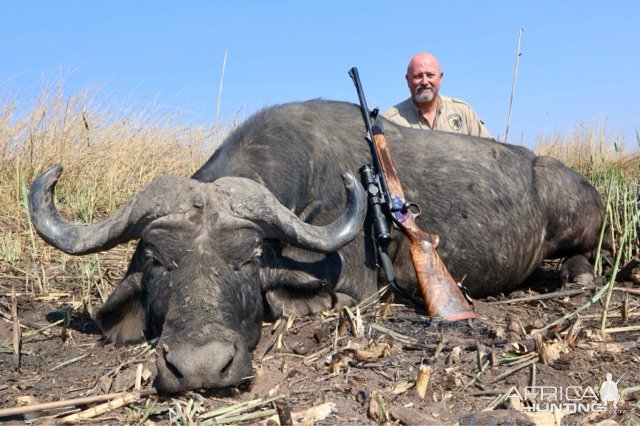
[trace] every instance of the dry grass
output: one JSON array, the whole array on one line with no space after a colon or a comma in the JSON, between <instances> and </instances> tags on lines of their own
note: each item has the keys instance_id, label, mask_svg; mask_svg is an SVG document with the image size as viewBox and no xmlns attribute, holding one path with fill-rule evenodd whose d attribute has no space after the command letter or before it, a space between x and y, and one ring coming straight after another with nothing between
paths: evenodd
<instances>
[{"instance_id":1,"label":"dry grass","mask_svg":"<svg viewBox=\"0 0 640 426\"><path fill-rule=\"evenodd\" d=\"M57 91L43 94L36 105L23 117L15 117L16 103L2 105L0 124L1 181L3 190L0 199L4 202L19 201L19 185L30 182L35 175L55 164L61 164L65 169L60 188L65 195L63 204L84 220L92 220L94 216L108 212L129 198L142 184L163 173L189 175L213 152L213 130L204 127L192 128L176 124L176 117L158 117L151 109L144 109L126 115L118 114L97 104L96 95L88 91L68 97Z\"/></svg>"},{"instance_id":2,"label":"dry grass","mask_svg":"<svg viewBox=\"0 0 640 426\"><path fill-rule=\"evenodd\" d=\"M630 179L637 177L640 170L640 151L630 152L623 146L624 135L611 133L607 128L606 121L599 123L589 123L580 125L564 134L546 135L541 135L537 138L534 150L538 155L546 155L559 159L570 167L580 172L591 180L596 180L608 173L613 169L617 170ZM640 138L637 143L640 145Z\"/></svg>"},{"instance_id":3,"label":"dry grass","mask_svg":"<svg viewBox=\"0 0 640 426\"><path fill-rule=\"evenodd\" d=\"M32 288L42 289L46 278L41 261L59 261L64 265L68 257L45 245L32 230L26 211L26 195L31 182L38 174L56 164L61 164L65 170L56 189L57 203L64 214L73 219L88 222L109 213L127 201L139 188L160 174L191 175L215 150L214 140L219 140L213 129L205 127L189 127L180 123L177 115L163 115L153 106L143 107L135 111L127 111L118 103L103 105L98 102L97 91L86 90L68 97L58 85L50 90L44 90L35 104L26 108L0 90L0 254L0 272L27 276L25 289ZM82 281L89 282L101 273L100 263L97 256L77 259L85 264L79 268ZM6 266L14 269L6 272Z\"/></svg>"},{"instance_id":4,"label":"dry grass","mask_svg":"<svg viewBox=\"0 0 640 426\"><path fill-rule=\"evenodd\" d=\"M26 109L0 90L0 251L2 255L1 266L8 263L17 271L27 276L27 282L36 280L40 289L47 278L41 261L59 260L64 264L67 260L65 256L44 244L33 232L26 215L26 194L30 183L36 175L55 164L61 164L65 169L56 191L58 207L71 219L87 222L106 215L127 201L142 186L158 175L165 174L191 175L210 156L225 130L202 127L191 127L181 124L178 116L163 114L151 105L133 111L125 105L136 105L134 101L120 100L104 105L98 102L100 90L87 90L68 97L59 84L43 91L38 101ZM581 126L576 131L563 135L540 137L535 152L554 156L587 176L611 203L610 219L616 238L620 238L637 209L635 198L640 168L640 154L627 154L619 145L620 137L608 133L605 124ZM101 259L114 255L108 253L79 259L81 281L89 283L104 272ZM118 270L124 269L128 252L123 248ZM630 248L627 257L638 253L638 249ZM631 234L630 241L637 241L637 234Z\"/></svg>"}]
</instances>

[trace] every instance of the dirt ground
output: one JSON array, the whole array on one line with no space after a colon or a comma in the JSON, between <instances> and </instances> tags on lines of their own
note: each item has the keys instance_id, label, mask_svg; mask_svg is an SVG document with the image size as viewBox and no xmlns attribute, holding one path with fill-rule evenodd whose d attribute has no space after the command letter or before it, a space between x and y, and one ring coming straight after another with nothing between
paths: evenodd
<instances>
[{"instance_id":1,"label":"dirt ground","mask_svg":"<svg viewBox=\"0 0 640 426\"><path fill-rule=\"evenodd\" d=\"M255 353L253 378L237 388L186 394L172 397L148 394L155 372L155 350L152 344L124 347L103 344L90 314L98 309L98 284L90 290L91 303L87 304L87 289L76 284L81 273L71 260L64 265L46 265L48 296L34 291L18 268L0 260L0 412L8 408L130 391L138 384L144 393L133 395L130 403L117 409L113 400L103 413L88 413L87 423L112 424L276 424L290 412L293 423L355 425L386 424L640 424L639 398L640 372L640 304L637 260L620 273L610 301L605 333L600 333L604 298L557 325L553 322L584 305L608 280L599 276L596 285L585 288L573 283L561 287L556 263L546 264L534 285L500 298L474 301L478 320L453 323L431 320L413 306L386 296L357 312L353 309L264 325L261 343ZM42 424L59 422L63 416L101 406L105 401L93 401L62 409L0 417L0 422L21 424L26 421ZM622 395L617 410L600 408L599 389L609 372ZM18 314L21 324L21 353L18 359L13 350L12 285L15 289ZM582 412L570 414L571 406L556 415L548 412L550 405L582 402ZM118 276L103 265L102 284L115 285ZM226 406L235 410L226 414L221 413ZM624 287L635 289L636 293L619 290Z\"/></svg>"}]
</instances>

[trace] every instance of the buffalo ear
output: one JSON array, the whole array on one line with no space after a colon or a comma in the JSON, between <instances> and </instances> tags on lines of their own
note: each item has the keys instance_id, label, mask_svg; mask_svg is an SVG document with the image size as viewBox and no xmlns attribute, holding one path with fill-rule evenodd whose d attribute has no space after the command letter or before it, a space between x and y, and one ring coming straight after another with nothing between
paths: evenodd
<instances>
[{"instance_id":1,"label":"buffalo ear","mask_svg":"<svg viewBox=\"0 0 640 426\"><path fill-rule=\"evenodd\" d=\"M126 275L120 282L104 304L99 310L96 317L96 322L105 338L109 341L118 344L123 344L138 343L145 340L145 310L143 306L141 298L142 294L141 285L141 272L134 272Z\"/></svg>"}]
</instances>

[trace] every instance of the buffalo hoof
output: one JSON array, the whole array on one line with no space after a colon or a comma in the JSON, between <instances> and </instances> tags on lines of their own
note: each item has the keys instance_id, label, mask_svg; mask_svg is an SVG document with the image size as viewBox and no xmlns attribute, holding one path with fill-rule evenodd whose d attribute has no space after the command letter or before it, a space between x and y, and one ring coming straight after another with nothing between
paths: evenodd
<instances>
[{"instance_id":1,"label":"buffalo hoof","mask_svg":"<svg viewBox=\"0 0 640 426\"><path fill-rule=\"evenodd\" d=\"M584 255L577 255L567 259L563 264L561 271L561 275L563 284L571 283L575 283L582 286L587 286L593 284L594 280L593 266Z\"/></svg>"}]
</instances>

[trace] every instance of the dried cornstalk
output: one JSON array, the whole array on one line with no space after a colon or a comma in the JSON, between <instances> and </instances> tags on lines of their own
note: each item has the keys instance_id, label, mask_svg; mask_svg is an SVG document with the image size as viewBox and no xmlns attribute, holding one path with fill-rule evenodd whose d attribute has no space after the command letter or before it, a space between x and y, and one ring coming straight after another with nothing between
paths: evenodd
<instances>
[{"instance_id":1,"label":"dried cornstalk","mask_svg":"<svg viewBox=\"0 0 640 426\"><path fill-rule=\"evenodd\" d=\"M292 421L293 425L313 425L325 419L333 412L335 412L336 404L332 402L328 402L302 411L292 412ZM259 425L265 426L274 424L278 419L278 415L274 415L261 421Z\"/></svg>"},{"instance_id":2,"label":"dried cornstalk","mask_svg":"<svg viewBox=\"0 0 640 426\"><path fill-rule=\"evenodd\" d=\"M72 359L70 359L50 369L49 371L55 371L65 367L81 360L90 356L92 354L88 353L83 355L82 355Z\"/></svg>"},{"instance_id":3,"label":"dried cornstalk","mask_svg":"<svg viewBox=\"0 0 640 426\"><path fill-rule=\"evenodd\" d=\"M13 324L13 356L15 370L20 368L20 356L21 336L20 321L18 315L17 301L15 289L15 286L12 282L11 299L11 313Z\"/></svg>"},{"instance_id":4,"label":"dried cornstalk","mask_svg":"<svg viewBox=\"0 0 640 426\"><path fill-rule=\"evenodd\" d=\"M42 403L24 406L0 409L0 418L5 417L21 415L34 412L51 410L59 408L70 407L105 401L113 400L126 395L128 393L113 393L111 394L99 395L95 396L58 401L52 402ZM144 396L155 394L155 390L146 390L137 394Z\"/></svg>"},{"instance_id":5,"label":"dried cornstalk","mask_svg":"<svg viewBox=\"0 0 640 426\"><path fill-rule=\"evenodd\" d=\"M90 419L104 414L111 411L118 409L138 400L142 395L138 392L125 394L112 400L86 410L62 418L58 420L58 424L71 424Z\"/></svg>"},{"instance_id":6,"label":"dried cornstalk","mask_svg":"<svg viewBox=\"0 0 640 426\"><path fill-rule=\"evenodd\" d=\"M374 391L373 390L368 409L369 416L373 419L379 424L387 424L389 421L389 415L386 409L383 398L380 392Z\"/></svg>"},{"instance_id":7,"label":"dried cornstalk","mask_svg":"<svg viewBox=\"0 0 640 426\"><path fill-rule=\"evenodd\" d=\"M141 390L142 384L142 383L143 363L138 363L136 371L136 375L134 389L137 391Z\"/></svg>"},{"instance_id":8,"label":"dried cornstalk","mask_svg":"<svg viewBox=\"0 0 640 426\"><path fill-rule=\"evenodd\" d=\"M582 328L581 326L581 322L582 322L580 318L577 318L568 331L568 332L565 338L566 343L570 345L575 345L577 341L577 339Z\"/></svg>"},{"instance_id":9,"label":"dried cornstalk","mask_svg":"<svg viewBox=\"0 0 640 426\"><path fill-rule=\"evenodd\" d=\"M424 400L432 372L433 374L433 368L424 364L421 364L418 371L416 381L416 390L420 398Z\"/></svg>"},{"instance_id":10,"label":"dried cornstalk","mask_svg":"<svg viewBox=\"0 0 640 426\"><path fill-rule=\"evenodd\" d=\"M525 363L519 365L495 377L489 384L494 384L500 381L514 373L535 363L538 362L539 357L536 354L535 358L531 359Z\"/></svg>"},{"instance_id":11,"label":"dried cornstalk","mask_svg":"<svg viewBox=\"0 0 640 426\"><path fill-rule=\"evenodd\" d=\"M282 398L275 401L274 403L276 407L277 412L280 425L291 425L293 424L291 411L285 399Z\"/></svg>"},{"instance_id":12,"label":"dried cornstalk","mask_svg":"<svg viewBox=\"0 0 640 426\"><path fill-rule=\"evenodd\" d=\"M260 398L249 401L237 403L237 404L230 406L219 408L203 414L199 416L199 420L204 420L215 417L216 423L221 423L221 420L233 416L235 416L246 411L269 404L276 400L284 398L284 395L277 395L277 396L263 400Z\"/></svg>"},{"instance_id":13,"label":"dried cornstalk","mask_svg":"<svg viewBox=\"0 0 640 426\"><path fill-rule=\"evenodd\" d=\"M345 306L343 309L346 314L351 326L351 330L353 334L356 338L360 338L364 337L364 325L362 319L360 308L357 305L355 308L355 315L349 307Z\"/></svg>"},{"instance_id":14,"label":"dried cornstalk","mask_svg":"<svg viewBox=\"0 0 640 426\"><path fill-rule=\"evenodd\" d=\"M331 370L332 374L336 375L340 373L342 368L343 362L342 356L338 353L334 353L331 358Z\"/></svg>"},{"instance_id":15,"label":"dried cornstalk","mask_svg":"<svg viewBox=\"0 0 640 426\"><path fill-rule=\"evenodd\" d=\"M347 320L345 316L344 310L340 310L338 320L337 334L340 338L346 334L348 327Z\"/></svg>"},{"instance_id":16,"label":"dried cornstalk","mask_svg":"<svg viewBox=\"0 0 640 426\"><path fill-rule=\"evenodd\" d=\"M608 334L635 331L640 331L640 326L624 326L626 327L621 327L605 328L603 331Z\"/></svg>"},{"instance_id":17,"label":"dried cornstalk","mask_svg":"<svg viewBox=\"0 0 640 426\"><path fill-rule=\"evenodd\" d=\"M518 318L513 318L515 319L511 319L507 325L507 330L518 335L519 338L525 337L527 333L524 326L522 324Z\"/></svg>"},{"instance_id":18,"label":"dried cornstalk","mask_svg":"<svg viewBox=\"0 0 640 426\"><path fill-rule=\"evenodd\" d=\"M267 410L247 413L232 417L224 417L215 419L215 424L222 424L239 423L243 422L248 423L252 423L252 421L262 418L277 415L277 409L269 409Z\"/></svg>"},{"instance_id":19,"label":"dried cornstalk","mask_svg":"<svg viewBox=\"0 0 640 426\"><path fill-rule=\"evenodd\" d=\"M536 349L540 357L542 363L546 365L552 364L555 360L559 358L563 350L566 349L567 345L564 341L548 342L544 342L542 334L535 334L534 339L536 343Z\"/></svg>"},{"instance_id":20,"label":"dried cornstalk","mask_svg":"<svg viewBox=\"0 0 640 426\"><path fill-rule=\"evenodd\" d=\"M255 359L261 361L264 357L271 349L274 345L284 330L289 318L284 316L279 319L276 327L273 333L268 340L261 350L256 352Z\"/></svg>"}]
</instances>

